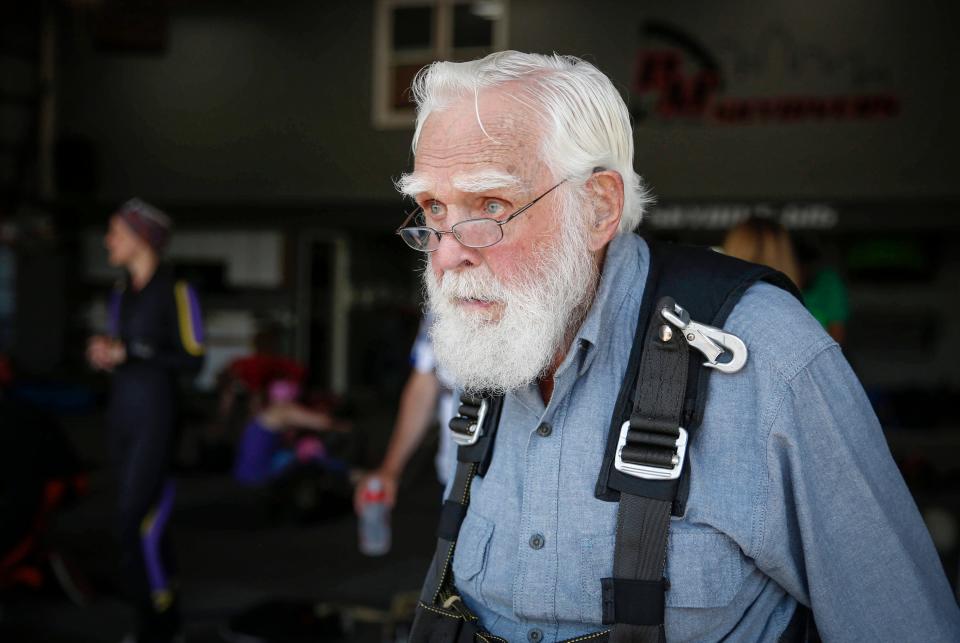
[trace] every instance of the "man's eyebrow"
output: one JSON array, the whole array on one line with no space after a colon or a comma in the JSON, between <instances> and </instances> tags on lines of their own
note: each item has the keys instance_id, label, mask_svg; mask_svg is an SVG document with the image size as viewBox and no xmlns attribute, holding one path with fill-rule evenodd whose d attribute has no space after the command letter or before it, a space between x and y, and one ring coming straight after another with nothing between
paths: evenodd
<instances>
[{"instance_id":1,"label":"man's eyebrow","mask_svg":"<svg viewBox=\"0 0 960 643\"><path fill-rule=\"evenodd\" d=\"M422 175L414 173L403 173L395 183L396 188L403 194L412 198L420 194L433 191L434 183Z\"/></svg>"},{"instance_id":2,"label":"man's eyebrow","mask_svg":"<svg viewBox=\"0 0 960 643\"><path fill-rule=\"evenodd\" d=\"M452 183L457 190L468 193L480 193L496 189L521 187L525 182L519 177L507 172L495 170L485 170L476 172L454 175Z\"/></svg>"},{"instance_id":3,"label":"man's eyebrow","mask_svg":"<svg viewBox=\"0 0 960 643\"><path fill-rule=\"evenodd\" d=\"M523 186L525 182L519 177L513 174L497 170L483 170L475 172L457 174L452 181L453 187L460 191L468 193L478 193L505 188L515 188ZM414 198L421 194L434 192L435 182L424 175L414 172L402 174L395 182L396 189L406 196Z\"/></svg>"}]
</instances>

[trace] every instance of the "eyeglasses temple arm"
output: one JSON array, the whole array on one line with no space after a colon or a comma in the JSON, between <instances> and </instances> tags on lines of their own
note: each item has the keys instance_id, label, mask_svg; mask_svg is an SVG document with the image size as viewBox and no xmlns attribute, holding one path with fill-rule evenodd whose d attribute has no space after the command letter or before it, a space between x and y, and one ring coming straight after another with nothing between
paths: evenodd
<instances>
[{"instance_id":1,"label":"eyeglasses temple arm","mask_svg":"<svg viewBox=\"0 0 960 643\"><path fill-rule=\"evenodd\" d=\"M498 223L501 227L515 218L534 205L549 194L566 181L565 178L532 201L519 209L513 213L503 221Z\"/></svg>"},{"instance_id":2,"label":"eyeglasses temple arm","mask_svg":"<svg viewBox=\"0 0 960 643\"><path fill-rule=\"evenodd\" d=\"M419 211L418 209L414 209L413 211L408 214L406 218L401 225L397 228L395 232L399 234L403 228L407 227L408 224L411 220Z\"/></svg>"}]
</instances>

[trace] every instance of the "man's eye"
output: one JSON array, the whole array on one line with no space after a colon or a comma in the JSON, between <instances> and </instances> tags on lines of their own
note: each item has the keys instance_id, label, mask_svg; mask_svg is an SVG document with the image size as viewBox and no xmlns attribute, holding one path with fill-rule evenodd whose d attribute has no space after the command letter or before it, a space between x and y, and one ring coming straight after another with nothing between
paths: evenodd
<instances>
[{"instance_id":1,"label":"man's eye","mask_svg":"<svg viewBox=\"0 0 960 643\"><path fill-rule=\"evenodd\" d=\"M427 206L427 210L431 216L438 217L443 215L445 211L444 206L441 204L436 202L432 202Z\"/></svg>"},{"instance_id":2,"label":"man's eye","mask_svg":"<svg viewBox=\"0 0 960 643\"><path fill-rule=\"evenodd\" d=\"M483 210L484 214L486 215L495 217L503 213L505 209L504 205L498 201L489 201L485 203Z\"/></svg>"}]
</instances>

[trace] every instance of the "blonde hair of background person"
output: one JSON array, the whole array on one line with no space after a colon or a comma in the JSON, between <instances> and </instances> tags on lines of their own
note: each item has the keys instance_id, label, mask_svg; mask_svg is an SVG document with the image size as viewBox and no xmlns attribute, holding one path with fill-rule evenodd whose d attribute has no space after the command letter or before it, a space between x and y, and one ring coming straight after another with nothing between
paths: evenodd
<instances>
[{"instance_id":1,"label":"blonde hair of background person","mask_svg":"<svg viewBox=\"0 0 960 643\"><path fill-rule=\"evenodd\" d=\"M787 275L797 286L802 288L799 265L789 233L780 223L771 219L752 216L728 230L723 243L723 251L731 256L771 267Z\"/></svg>"}]
</instances>

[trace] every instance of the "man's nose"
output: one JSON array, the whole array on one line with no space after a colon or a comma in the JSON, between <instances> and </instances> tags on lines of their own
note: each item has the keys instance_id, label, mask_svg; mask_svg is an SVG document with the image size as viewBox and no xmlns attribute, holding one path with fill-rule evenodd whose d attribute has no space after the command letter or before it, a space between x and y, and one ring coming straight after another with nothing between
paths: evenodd
<instances>
[{"instance_id":1,"label":"man's nose","mask_svg":"<svg viewBox=\"0 0 960 643\"><path fill-rule=\"evenodd\" d=\"M434 268L443 271L466 267L479 265L483 259L477 249L465 246L457 240L454 234L450 232L441 236L438 248L432 253L431 262Z\"/></svg>"}]
</instances>

